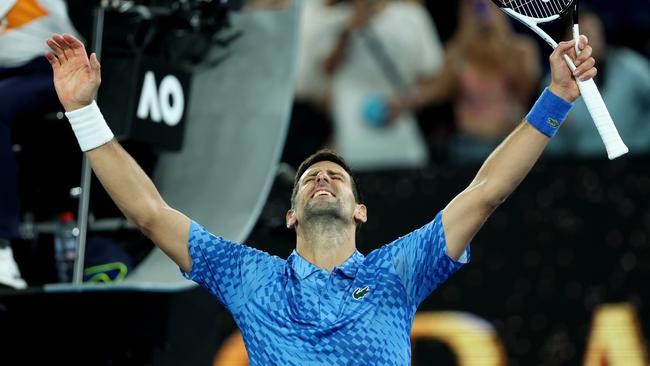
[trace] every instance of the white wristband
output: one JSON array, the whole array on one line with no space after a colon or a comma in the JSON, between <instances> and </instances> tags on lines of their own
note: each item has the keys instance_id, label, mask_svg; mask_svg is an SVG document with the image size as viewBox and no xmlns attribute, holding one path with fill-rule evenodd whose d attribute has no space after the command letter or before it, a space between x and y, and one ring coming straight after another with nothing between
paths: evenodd
<instances>
[{"instance_id":1,"label":"white wristband","mask_svg":"<svg viewBox=\"0 0 650 366\"><path fill-rule=\"evenodd\" d=\"M84 107L70 112L65 113L71 125L80 146L81 150L85 152L100 146L111 140L114 136L103 117L100 110L95 101L89 105Z\"/></svg>"}]
</instances>

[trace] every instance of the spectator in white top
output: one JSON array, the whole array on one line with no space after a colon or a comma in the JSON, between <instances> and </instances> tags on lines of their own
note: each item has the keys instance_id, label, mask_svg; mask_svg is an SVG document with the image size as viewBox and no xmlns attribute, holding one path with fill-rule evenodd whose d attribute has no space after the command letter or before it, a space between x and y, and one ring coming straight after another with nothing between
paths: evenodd
<instances>
[{"instance_id":1,"label":"spectator in white top","mask_svg":"<svg viewBox=\"0 0 650 366\"><path fill-rule=\"evenodd\" d=\"M19 221L19 210L16 163L12 147L11 134L12 124L17 121L27 121L39 119L46 113L61 108L54 89L50 65L44 56L47 47L44 41L54 33L62 33L77 34L67 15L67 8L65 2L60 0L0 0L0 98L2 105L0 112L0 166L2 170L0 177L0 287L25 288L27 283L22 279L16 264L10 244L18 235Z\"/></svg>"},{"instance_id":2,"label":"spectator in white top","mask_svg":"<svg viewBox=\"0 0 650 366\"><path fill-rule=\"evenodd\" d=\"M442 48L432 20L426 10L420 4L408 1L367 0L334 1L308 0L304 4L302 24L297 95L308 95L327 102L334 121L334 146L355 170L370 170L390 168L416 168L425 166L428 161L427 148L412 111L428 103L421 92L434 79L442 64ZM377 126L367 119L369 109L374 106L380 113L374 117Z\"/></svg>"}]
</instances>

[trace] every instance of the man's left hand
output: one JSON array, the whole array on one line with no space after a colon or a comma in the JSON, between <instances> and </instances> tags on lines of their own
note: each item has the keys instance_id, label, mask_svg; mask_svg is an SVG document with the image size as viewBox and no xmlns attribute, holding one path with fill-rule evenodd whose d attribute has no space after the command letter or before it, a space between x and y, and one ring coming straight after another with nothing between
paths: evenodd
<instances>
[{"instance_id":1,"label":"man's left hand","mask_svg":"<svg viewBox=\"0 0 650 366\"><path fill-rule=\"evenodd\" d=\"M595 61L592 56L592 48L588 44L587 36L581 35L579 39L579 48L582 52L576 58L575 45L575 40L560 42L549 58L550 62L552 78L551 84L549 88L552 92L569 102L575 101L581 93L574 78L584 81L591 79L597 74L597 70L595 66ZM576 70L572 73L563 57L566 53L574 62L576 66Z\"/></svg>"}]
</instances>

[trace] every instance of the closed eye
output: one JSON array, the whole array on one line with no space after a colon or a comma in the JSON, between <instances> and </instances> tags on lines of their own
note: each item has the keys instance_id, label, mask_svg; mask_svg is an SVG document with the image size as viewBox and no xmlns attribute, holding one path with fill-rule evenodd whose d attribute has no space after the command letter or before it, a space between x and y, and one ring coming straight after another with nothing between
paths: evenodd
<instances>
[{"instance_id":1,"label":"closed eye","mask_svg":"<svg viewBox=\"0 0 650 366\"><path fill-rule=\"evenodd\" d=\"M334 171L328 171L328 173L332 179L343 180L344 180L344 178L342 174Z\"/></svg>"}]
</instances>

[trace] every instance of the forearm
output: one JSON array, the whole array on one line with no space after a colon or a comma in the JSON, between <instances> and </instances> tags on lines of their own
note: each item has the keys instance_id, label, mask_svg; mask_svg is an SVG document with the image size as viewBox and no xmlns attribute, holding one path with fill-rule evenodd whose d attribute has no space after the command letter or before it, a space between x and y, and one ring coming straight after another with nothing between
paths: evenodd
<instances>
[{"instance_id":1,"label":"forearm","mask_svg":"<svg viewBox=\"0 0 650 366\"><path fill-rule=\"evenodd\" d=\"M515 129L487 159L472 184L481 184L486 203L491 207L495 207L505 200L519 184L528 173L543 151L550 138L556 134L572 106L567 100L576 100L557 91L552 84L548 89L544 91L522 123Z\"/></svg>"},{"instance_id":2,"label":"forearm","mask_svg":"<svg viewBox=\"0 0 650 366\"><path fill-rule=\"evenodd\" d=\"M87 156L96 175L105 189L121 211L129 220L145 231L154 220L155 216L167 206L150 179L137 163L122 147L116 140L112 139L108 143L87 152Z\"/></svg>"},{"instance_id":3,"label":"forearm","mask_svg":"<svg viewBox=\"0 0 650 366\"><path fill-rule=\"evenodd\" d=\"M454 92L456 81L456 76L455 71L449 62L445 62L443 69L434 76L420 79L410 92L408 98L408 109L412 110L416 110L432 103L443 102L449 99Z\"/></svg>"},{"instance_id":4,"label":"forearm","mask_svg":"<svg viewBox=\"0 0 650 366\"><path fill-rule=\"evenodd\" d=\"M186 216L170 207L164 202L153 183L132 157L122 148L118 142L113 139L108 142L87 152L87 156L96 175L107 192L125 216L132 222L186 272L191 271L191 259L188 252L187 245L190 221Z\"/></svg>"},{"instance_id":5,"label":"forearm","mask_svg":"<svg viewBox=\"0 0 650 366\"><path fill-rule=\"evenodd\" d=\"M444 80L434 78L430 77L421 79L408 90L394 96L388 100L389 105L391 110L391 114L395 117L404 112L414 112L428 105L441 100L443 93L447 93L447 90L442 90L450 85L443 84Z\"/></svg>"},{"instance_id":6,"label":"forearm","mask_svg":"<svg viewBox=\"0 0 650 366\"><path fill-rule=\"evenodd\" d=\"M68 106L66 114L80 146L81 150L86 152L92 167L105 189L126 217L141 228L146 227L155 215L165 204L151 181L134 160L119 144L113 137L112 133L95 102L77 108Z\"/></svg>"},{"instance_id":7,"label":"forearm","mask_svg":"<svg viewBox=\"0 0 650 366\"><path fill-rule=\"evenodd\" d=\"M433 78L420 79L407 93L400 96L405 110L409 110L414 111L419 109L432 102L436 99L435 97L439 92L439 83Z\"/></svg>"},{"instance_id":8,"label":"forearm","mask_svg":"<svg viewBox=\"0 0 650 366\"><path fill-rule=\"evenodd\" d=\"M524 120L492 153L486 160L469 187L481 187L481 195L485 200L488 206L494 208L504 201L517 187L532 168L541 155L549 140L550 139Z\"/></svg>"},{"instance_id":9,"label":"forearm","mask_svg":"<svg viewBox=\"0 0 650 366\"><path fill-rule=\"evenodd\" d=\"M491 214L508 196L515 189L528 173L538 159L547 143L550 139L524 120L502 143L487 159L470 185L452 200L443 211L443 219L445 235L447 240L447 254L456 259L461 256L466 246L472 239Z\"/></svg>"},{"instance_id":10,"label":"forearm","mask_svg":"<svg viewBox=\"0 0 650 366\"><path fill-rule=\"evenodd\" d=\"M333 75L344 60L349 40L351 34L351 30L345 29L340 34L336 44L323 61L323 68L324 72L328 75Z\"/></svg>"}]
</instances>

